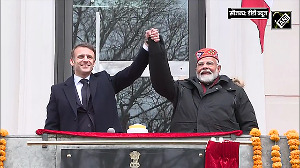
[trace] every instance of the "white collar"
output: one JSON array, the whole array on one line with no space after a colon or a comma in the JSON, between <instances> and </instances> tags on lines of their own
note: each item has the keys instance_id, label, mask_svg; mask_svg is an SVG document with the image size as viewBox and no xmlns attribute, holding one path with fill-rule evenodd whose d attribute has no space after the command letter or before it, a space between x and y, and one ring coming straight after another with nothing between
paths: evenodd
<instances>
[{"instance_id":1,"label":"white collar","mask_svg":"<svg viewBox=\"0 0 300 168\"><path fill-rule=\"evenodd\" d=\"M81 79L84 79L74 74L74 83L77 84L79 83ZM83 78L89 80L90 79L90 75L85 78Z\"/></svg>"}]
</instances>

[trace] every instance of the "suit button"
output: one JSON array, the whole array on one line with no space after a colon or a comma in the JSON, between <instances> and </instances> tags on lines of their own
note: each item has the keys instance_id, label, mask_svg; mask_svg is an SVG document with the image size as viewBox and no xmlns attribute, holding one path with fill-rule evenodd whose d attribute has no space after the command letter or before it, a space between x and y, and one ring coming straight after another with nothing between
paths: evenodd
<instances>
[{"instance_id":1,"label":"suit button","mask_svg":"<svg viewBox=\"0 0 300 168\"><path fill-rule=\"evenodd\" d=\"M91 124L88 124L88 127L91 127Z\"/></svg>"}]
</instances>

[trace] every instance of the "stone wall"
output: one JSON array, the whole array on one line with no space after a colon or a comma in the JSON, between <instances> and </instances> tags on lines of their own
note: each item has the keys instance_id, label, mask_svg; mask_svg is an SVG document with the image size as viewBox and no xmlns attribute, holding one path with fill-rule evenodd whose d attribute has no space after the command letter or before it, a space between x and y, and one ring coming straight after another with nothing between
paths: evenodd
<instances>
[{"instance_id":1,"label":"stone wall","mask_svg":"<svg viewBox=\"0 0 300 168\"><path fill-rule=\"evenodd\" d=\"M129 148L130 149L175 148L180 148L205 149L206 144L200 142L208 140L211 138L170 138L170 143L155 143L156 139L145 139L149 142L153 141L153 143L139 143L139 139L125 139L126 143L119 143L113 144L114 139L93 138L56 135L48 135L48 141L51 142L98 142L101 144L83 145L67 145L51 144L43 148L41 144L27 144L31 142L42 142L42 136L33 135L31 136L9 136L5 137L7 142L6 147L6 161L4 161L4 168L59 168L61 164L61 149L125 149ZM253 166L253 162L252 158L253 154L252 146L250 142L251 135L243 135L236 138L236 141L247 142L240 144L239 158L240 168L249 168ZM274 142L269 139L269 136L261 136L262 145L263 149L262 148L263 167L272 167L271 154L271 148ZM281 148L280 150L282 162L284 168L290 168L289 159L289 150L286 137L282 136L278 144ZM184 143L190 141L199 141L199 143L193 144L191 143ZM225 136L224 139L230 139L230 136ZM178 140L178 143L174 143L173 140ZM111 143L106 143L108 139ZM123 167L129 167L127 164Z\"/></svg>"}]
</instances>

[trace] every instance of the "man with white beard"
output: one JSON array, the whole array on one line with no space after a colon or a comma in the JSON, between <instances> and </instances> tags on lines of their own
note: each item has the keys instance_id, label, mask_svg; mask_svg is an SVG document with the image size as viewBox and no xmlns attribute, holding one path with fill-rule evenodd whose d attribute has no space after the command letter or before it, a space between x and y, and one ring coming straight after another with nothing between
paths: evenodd
<instances>
[{"instance_id":1,"label":"man with white beard","mask_svg":"<svg viewBox=\"0 0 300 168\"><path fill-rule=\"evenodd\" d=\"M149 66L152 85L156 92L165 97L172 102L174 107L170 129L171 132L227 132L237 130L242 130L244 134L248 134L252 128L258 128L257 121L253 107L248 97L243 88L235 84L230 78L225 75L219 75L222 66L219 63L218 53L215 49L209 48L204 48L196 52L197 64L196 69L196 75L184 80L180 80L174 81L169 68L166 52L162 38L157 38L159 34L157 29L152 29L151 31L147 31L145 35L148 40L149 46Z\"/></svg>"}]
</instances>

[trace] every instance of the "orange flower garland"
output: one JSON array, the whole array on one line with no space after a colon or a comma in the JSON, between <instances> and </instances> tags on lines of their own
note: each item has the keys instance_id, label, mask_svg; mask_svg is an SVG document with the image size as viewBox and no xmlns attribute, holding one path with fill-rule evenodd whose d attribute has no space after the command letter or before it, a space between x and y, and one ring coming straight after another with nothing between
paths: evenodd
<instances>
[{"instance_id":1,"label":"orange flower garland","mask_svg":"<svg viewBox=\"0 0 300 168\"><path fill-rule=\"evenodd\" d=\"M289 130L284 134L287 138L288 139L288 143L290 150L290 154L289 159L290 157L290 163L292 168L300 168L300 164L299 153L300 155L299 146L300 142L299 141L299 134L294 130Z\"/></svg>"},{"instance_id":2,"label":"orange flower garland","mask_svg":"<svg viewBox=\"0 0 300 168\"><path fill-rule=\"evenodd\" d=\"M1 140L0 138L0 168L4 168L3 160L4 162L6 159L6 155L5 151L6 147L6 140L2 138ZM4 129L0 129L0 136L4 137L8 135L8 131Z\"/></svg>"},{"instance_id":3,"label":"orange flower garland","mask_svg":"<svg viewBox=\"0 0 300 168\"><path fill-rule=\"evenodd\" d=\"M280 139L279 134L277 130L270 130L269 135L270 135L270 139L275 142L275 145L272 146L272 150L271 154L272 158L271 160L273 161L272 168L281 168L282 166L281 160L280 147L277 145L276 144Z\"/></svg>"},{"instance_id":4,"label":"orange flower garland","mask_svg":"<svg viewBox=\"0 0 300 168\"><path fill-rule=\"evenodd\" d=\"M250 130L250 135L252 136L250 140L252 141L253 151L253 162L254 160L253 168L262 168L262 150L260 137L259 137L261 134L260 130L256 128L252 128L251 132Z\"/></svg>"},{"instance_id":5,"label":"orange flower garland","mask_svg":"<svg viewBox=\"0 0 300 168\"><path fill-rule=\"evenodd\" d=\"M4 137L8 135L8 131L4 129L0 129L0 136Z\"/></svg>"}]
</instances>

